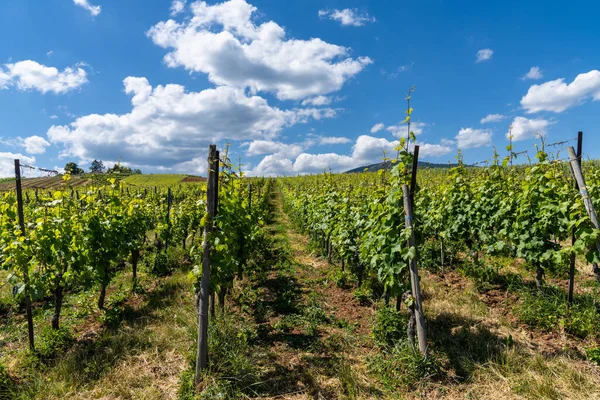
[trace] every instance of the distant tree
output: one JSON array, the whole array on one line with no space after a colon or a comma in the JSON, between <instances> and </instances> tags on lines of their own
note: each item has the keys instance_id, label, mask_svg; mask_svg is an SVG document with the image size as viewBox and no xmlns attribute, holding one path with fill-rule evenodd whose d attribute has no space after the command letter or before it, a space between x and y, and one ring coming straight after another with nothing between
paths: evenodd
<instances>
[{"instance_id":1,"label":"distant tree","mask_svg":"<svg viewBox=\"0 0 600 400\"><path fill-rule=\"evenodd\" d=\"M119 164L115 164L113 167L108 169L107 172L108 173L128 174L132 174L133 173L130 167L122 166Z\"/></svg>"},{"instance_id":2,"label":"distant tree","mask_svg":"<svg viewBox=\"0 0 600 400\"><path fill-rule=\"evenodd\" d=\"M102 161L96 160L94 160L91 164L90 171L93 173L104 173L105 171L105 167Z\"/></svg>"},{"instance_id":3,"label":"distant tree","mask_svg":"<svg viewBox=\"0 0 600 400\"><path fill-rule=\"evenodd\" d=\"M139 169L134 169L133 172L133 174L142 174L142 171Z\"/></svg>"},{"instance_id":4,"label":"distant tree","mask_svg":"<svg viewBox=\"0 0 600 400\"><path fill-rule=\"evenodd\" d=\"M85 171L78 166L75 162L69 162L64 166L65 173L68 173L72 175L76 175L83 174Z\"/></svg>"}]
</instances>

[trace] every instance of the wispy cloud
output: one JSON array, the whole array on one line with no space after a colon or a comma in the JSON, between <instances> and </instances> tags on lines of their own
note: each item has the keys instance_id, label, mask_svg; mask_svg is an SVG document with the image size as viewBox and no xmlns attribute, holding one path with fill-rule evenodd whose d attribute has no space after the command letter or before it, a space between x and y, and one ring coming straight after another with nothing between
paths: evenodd
<instances>
[{"instance_id":1,"label":"wispy cloud","mask_svg":"<svg viewBox=\"0 0 600 400\"><path fill-rule=\"evenodd\" d=\"M494 53L492 49L486 48L487 49L482 49L477 52L476 57L476 61L474 62L478 63L490 60Z\"/></svg>"},{"instance_id":2,"label":"wispy cloud","mask_svg":"<svg viewBox=\"0 0 600 400\"><path fill-rule=\"evenodd\" d=\"M344 26L353 26L358 27L363 26L367 23L371 23L376 21L376 19L365 12L361 12L356 9L345 9L341 10L337 9L329 10L324 9L318 11L319 17L324 18L328 18L340 22Z\"/></svg>"},{"instance_id":3,"label":"wispy cloud","mask_svg":"<svg viewBox=\"0 0 600 400\"><path fill-rule=\"evenodd\" d=\"M83 8L89 12L92 16L96 16L100 14L101 10L101 6L97 6L90 4L88 0L73 0L74 4L75 4Z\"/></svg>"}]
</instances>

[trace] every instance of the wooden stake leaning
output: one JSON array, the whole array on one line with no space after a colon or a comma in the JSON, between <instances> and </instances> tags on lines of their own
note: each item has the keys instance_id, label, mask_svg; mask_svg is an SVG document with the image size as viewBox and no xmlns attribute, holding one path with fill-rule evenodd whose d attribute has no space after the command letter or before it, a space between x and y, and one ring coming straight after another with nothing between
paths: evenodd
<instances>
[{"instance_id":1,"label":"wooden stake leaning","mask_svg":"<svg viewBox=\"0 0 600 400\"><path fill-rule=\"evenodd\" d=\"M195 375L195 383L200 384L201 370L208 368L208 315L211 265L210 254L210 236L213 230L214 219L216 212L218 194L217 189L219 161L217 156L216 145L210 145L209 149L208 164L207 209L206 221L204 229L203 240L203 253L201 282L197 305L198 317L198 332L197 355Z\"/></svg>"},{"instance_id":2,"label":"wooden stake leaning","mask_svg":"<svg viewBox=\"0 0 600 400\"><path fill-rule=\"evenodd\" d=\"M420 287L420 282L417 264L417 258L414 256L410 262L410 275L412 294L414 298L417 330L417 335L419 350L424 357L427 357L427 349L425 324L422 306L422 301ZM412 203L409 188L406 184L402 186L405 215L405 225L410 231L410 236L408 242L409 248L416 248L416 244L413 225Z\"/></svg>"},{"instance_id":3,"label":"wooden stake leaning","mask_svg":"<svg viewBox=\"0 0 600 400\"><path fill-rule=\"evenodd\" d=\"M596 229L600 229L600 224L592 202L587 189L577 156L573 147L569 147L568 150L570 161L571 169L576 181L579 188L579 192L582 198L585 207L589 217L592 223ZM600 239L596 243L596 247L600 255Z\"/></svg>"},{"instance_id":4,"label":"wooden stake leaning","mask_svg":"<svg viewBox=\"0 0 600 400\"><path fill-rule=\"evenodd\" d=\"M25 299L26 313L28 329L29 345L31 351L35 351L34 338L34 332L30 293L29 280L29 274L28 267L26 264L23 268L23 275ZM23 202L21 178L21 170L19 158L14 160L15 170L15 181L17 198L18 216L18 220L21 232L25 239L25 226L24 219Z\"/></svg>"},{"instance_id":5,"label":"wooden stake leaning","mask_svg":"<svg viewBox=\"0 0 600 400\"><path fill-rule=\"evenodd\" d=\"M573 297L575 274L575 266L576 256L573 252L570 256L569 282L568 291L568 296L567 300L569 304L573 302ZM581 169L582 144L582 132L578 132L577 153L576 155L579 166ZM572 245L574 245L576 240L575 234L575 230L573 228L572 237ZM576 180L575 184L575 188L578 189L579 187Z\"/></svg>"}]
</instances>

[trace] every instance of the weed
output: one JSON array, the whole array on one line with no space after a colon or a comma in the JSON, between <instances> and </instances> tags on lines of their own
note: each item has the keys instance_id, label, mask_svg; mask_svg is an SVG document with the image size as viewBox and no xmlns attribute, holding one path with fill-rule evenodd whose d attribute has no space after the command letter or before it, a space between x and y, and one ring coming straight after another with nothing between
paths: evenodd
<instances>
[{"instance_id":1,"label":"weed","mask_svg":"<svg viewBox=\"0 0 600 400\"><path fill-rule=\"evenodd\" d=\"M586 350L586 354L588 359L589 360L599 365L600 365L600 347L596 347L594 348L590 348Z\"/></svg>"},{"instance_id":2,"label":"weed","mask_svg":"<svg viewBox=\"0 0 600 400\"><path fill-rule=\"evenodd\" d=\"M4 365L0 363L0 400L8 400L12 399L15 389L15 383Z\"/></svg>"},{"instance_id":3,"label":"weed","mask_svg":"<svg viewBox=\"0 0 600 400\"><path fill-rule=\"evenodd\" d=\"M480 261L476 263L470 262L465 262L461 265L460 269L462 273L466 276L471 277L474 281L475 285L480 289L484 289L492 283L496 281L499 274L500 267L498 265L485 263L485 262L480 260Z\"/></svg>"},{"instance_id":4,"label":"weed","mask_svg":"<svg viewBox=\"0 0 600 400\"><path fill-rule=\"evenodd\" d=\"M70 329L66 327L62 327L58 329L53 329L48 326L43 328L38 336L36 346L36 353L40 360L46 363L65 351L74 343L74 338Z\"/></svg>"},{"instance_id":5,"label":"weed","mask_svg":"<svg viewBox=\"0 0 600 400\"><path fill-rule=\"evenodd\" d=\"M359 302L362 306L370 306L372 303L372 293L367 287L363 286L355 290L353 294L354 296Z\"/></svg>"},{"instance_id":6,"label":"weed","mask_svg":"<svg viewBox=\"0 0 600 400\"><path fill-rule=\"evenodd\" d=\"M439 372L439 367L437 362L432 356L425 358L416 350L411 347L407 342L402 341L391 347L389 352L384 352L378 353L369 358L368 363L369 370L373 376L381 380L386 387L391 390L398 388L414 389L418 383L435 375Z\"/></svg>"},{"instance_id":7,"label":"weed","mask_svg":"<svg viewBox=\"0 0 600 400\"><path fill-rule=\"evenodd\" d=\"M342 356L336 360L336 374L341 386L341 390L343 395L350 399L355 399L358 395L359 389L359 385L356 377L353 373L351 366L347 359Z\"/></svg>"},{"instance_id":8,"label":"weed","mask_svg":"<svg viewBox=\"0 0 600 400\"><path fill-rule=\"evenodd\" d=\"M522 321L533 327L539 328L544 331L553 331L563 326L566 332L582 338L597 335L597 327L600 322L600 313L593 298L589 295L576 296L573 303L569 306L566 300L566 296L558 288L550 287L546 287L543 293L532 292L525 289L521 290L521 302L516 308L516 314Z\"/></svg>"},{"instance_id":9,"label":"weed","mask_svg":"<svg viewBox=\"0 0 600 400\"><path fill-rule=\"evenodd\" d=\"M381 307L376 314L375 322L372 328L372 332L374 340L380 347L392 347L402 339L406 337L407 327L406 317L394 309L389 307Z\"/></svg>"},{"instance_id":10,"label":"weed","mask_svg":"<svg viewBox=\"0 0 600 400\"><path fill-rule=\"evenodd\" d=\"M153 253L147 254L144 258L144 263L147 269L152 275L157 276L164 276L168 275L173 271L168 255L161 251Z\"/></svg>"},{"instance_id":11,"label":"weed","mask_svg":"<svg viewBox=\"0 0 600 400\"><path fill-rule=\"evenodd\" d=\"M203 389L196 397L193 382L193 372L195 356L195 348L190 353L190 369L185 371L180 377L179 396L183 399L204 398L208 399L219 398L234 399L242 397L243 390L252 387L254 383L259 381L250 342L256 337L256 332L248 322L232 315L218 313L211 321L208 334L209 342L209 371L204 373L202 385Z\"/></svg>"}]
</instances>

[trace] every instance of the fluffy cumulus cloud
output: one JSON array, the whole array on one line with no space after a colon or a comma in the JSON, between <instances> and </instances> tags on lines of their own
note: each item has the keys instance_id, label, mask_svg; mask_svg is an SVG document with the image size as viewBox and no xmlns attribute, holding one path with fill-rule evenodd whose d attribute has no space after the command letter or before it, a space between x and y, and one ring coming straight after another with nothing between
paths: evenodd
<instances>
[{"instance_id":1,"label":"fluffy cumulus cloud","mask_svg":"<svg viewBox=\"0 0 600 400\"><path fill-rule=\"evenodd\" d=\"M381 130L385 128L385 124L381 123L377 123L371 128L370 132L373 133L379 132Z\"/></svg>"},{"instance_id":2,"label":"fluffy cumulus cloud","mask_svg":"<svg viewBox=\"0 0 600 400\"><path fill-rule=\"evenodd\" d=\"M360 135L352 148L351 155L346 155L334 153L315 154L301 153L293 162L292 157L286 157L276 154L266 156L251 173L255 175L274 175L320 173L327 170L339 172L369 164L380 162L384 156L391 157L396 154L399 141L390 141L384 138L379 138L367 135ZM422 143L417 143L420 147L420 156L425 157L438 157L453 152L452 143L445 142L440 144Z\"/></svg>"},{"instance_id":3,"label":"fluffy cumulus cloud","mask_svg":"<svg viewBox=\"0 0 600 400\"><path fill-rule=\"evenodd\" d=\"M74 4L83 8L89 12L92 16L96 16L100 14L101 10L101 6L92 5L88 0L73 0Z\"/></svg>"},{"instance_id":4,"label":"fluffy cumulus cloud","mask_svg":"<svg viewBox=\"0 0 600 400\"><path fill-rule=\"evenodd\" d=\"M28 154L43 154L50 145L48 141L43 138L39 136L32 136L24 139L22 144Z\"/></svg>"},{"instance_id":5,"label":"fluffy cumulus cloud","mask_svg":"<svg viewBox=\"0 0 600 400\"><path fill-rule=\"evenodd\" d=\"M490 114L480 120L481 125L482 124L491 123L495 123L505 119L506 118L508 118L504 115L500 114Z\"/></svg>"},{"instance_id":6,"label":"fluffy cumulus cloud","mask_svg":"<svg viewBox=\"0 0 600 400\"><path fill-rule=\"evenodd\" d=\"M516 117L512 122L510 130L505 134L508 139L512 134L513 141L519 141L534 138L538 135L545 135L549 126L555 122L540 118L536 119L528 119L524 117Z\"/></svg>"},{"instance_id":7,"label":"fluffy cumulus cloud","mask_svg":"<svg viewBox=\"0 0 600 400\"><path fill-rule=\"evenodd\" d=\"M113 162L120 158L129 165L143 167L161 167L167 170L194 172L202 171L198 166L205 163L205 153L209 144L224 140L272 140L283 128L312 119L334 117L335 111L327 109L303 109L283 110L269 106L266 100L258 96L247 95L243 90L224 86L197 92L187 92L183 86L174 84L152 87L146 78L129 77L124 80L125 92L131 96L132 111L126 114L94 114L77 118L71 125L53 126L47 132L50 142L64 146L62 155L76 157L81 160L100 159Z\"/></svg>"},{"instance_id":8,"label":"fluffy cumulus cloud","mask_svg":"<svg viewBox=\"0 0 600 400\"><path fill-rule=\"evenodd\" d=\"M477 52L476 55L476 61L474 62L478 63L490 60L492 58L494 51L488 48L487 48L486 49L482 49Z\"/></svg>"},{"instance_id":9,"label":"fluffy cumulus cloud","mask_svg":"<svg viewBox=\"0 0 600 400\"><path fill-rule=\"evenodd\" d=\"M465 128L461 128L458 133L455 137L457 143L457 147L461 149L476 148L491 145L491 141L492 135L491 131L482 129Z\"/></svg>"},{"instance_id":10,"label":"fluffy cumulus cloud","mask_svg":"<svg viewBox=\"0 0 600 400\"><path fill-rule=\"evenodd\" d=\"M290 157L295 157L299 155L303 150L302 146L295 144L287 144L279 142L266 140L256 140L251 142L246 153L249 156L269 154L275 154L279 156Z\"/></svg>"},{"instance_id":11,"label":"fluffy cumulus cloud","mask_svg":"<svg viewBox=\"0 0 600 400\"><path fill-rule=\"evenodd\" d=\"M419 145L419 157L438 157L449 154L454 150L453 148L454 142L450 141L446 139L442 139L440 144L426 143L420 142L416 142L415 145ZM414 145L410 146L414 148Z\"/></svg>"},{"instance_id":12,"label":"fluffy cumulus cloud","mask_svg":"<svg viewBox=\"0 0 600 400\"><path fill-rule=\"evenodd\" d=\"M64 93L78 88L87 82L87 74L85 70L79 66L68 67L61 71L54 67L49 67L30 60L26 60L15 63L6 64L0 68L0 89L6 89L13 86L20 90L36 90L42 93L52 92L56 94Z\"/></svg>"},{"instance_id":13,"label":"fluffy cumulus cloud","mask_svg":"<svg viewBox=\"0 0 600 400\"><path fill-rule=\"evenodd\" d=\"M344 155L340 155L336 153L313 154L301 153L296 159L293 165L293 173L299 174L316 173L320 173L331 170L331 171L336 172L347 170L352 168L355 164L355 160L351 157Z\"/></svg>"},{"instance_id":14,"label":"fluffy cumulus cloud","mask_svg":"<svg viewBox=\"0 0 600 400\"><path fill-rule=\"evenodd\" d=\"M173 0L171 5L170 12L171 10L171 15L174 16L181 13L185 9L186 1L187 0Z\"/></svg>"},{"instance_id":15,"label":"fluffy cumulus cloud","mask_svg":"<svg viewBox=\"0 0 600 400\"><path fill-rule=\"evenodd\" d=\"M293 162L288 158L283 157L276 155L269 155L264 157L254 170L250 174L265 176L279 176L288 174L292 173L293 169Z\"/></svg>"},{"instance_id":16,"label":"fluffy cumulus cloud","mask_svg":"<svg viewBox=\"0 0 600 400\"><path fill-rule=\"evenodd\" d=\"M542 111L549 111L559 113L564 111L569 108L585 102L590 98L595 101L600 100L600 70L593 70L589 72L580 74L571 83L567 84L563 78L546 82L539 85L532 85L525 96L521 100L521 106L525 109L527 113L534 113Z\"/></svg>"},{"instance_id":17,"label":"fluffy cumulus cloud","mask_svg":"<svg viewBox=\"0 0 600 400\"><path fill-rule=\"evenodd\" d=\"M356 9L346 9L338 10L340 9L327 10L319 10L318 15L322 18L328 18L340 22L341 25L346 26L351 26L358 27L363 26L367 23L375 22L377 20L373 17L369 16L369 14L365 12L361 12Z\"/></svg>"},{"instance_id":18,"label":"fluffy cumulus cloud","mask_svg":"<svg viewBox=\"0 0 600 400\"><path fill-rule=\"evenodd\" d=\"M14 177L15 172L14 163L14 159L19 159L22 165L34 165L36 161L35 157L29 157L22 154L18 154L7 152L0 152L0 177ZM29 177L31 174L27 174L28 170L23 171L24 176Z\"/></svg>"},{"instance_id":19,"label":"fluffy cumulus cloud","mask_svg":"<svg viewBox=\"0 0 600 400\"><path fill-rule=\"evenodd\" d=\"M169 20L160 22L151 28L147 33L154 43L169 50L164 59L168 67L183 67L187 70L208 74L208 79L215 84L243 89L248 88L255 93L259 91L274 93L281 100L298 100L330 93L341 89L345 82L356 75L373 61L367 57L350 58L348 48L328 43L318 38L306 40L288 38L283 27L272 21L257 24L252 20L257 8L243 0L231 0L209 6L205 1L198 1L189 5L193 16L182 21Z\"/></svg>"},{"instance_id":20,"label":"fluffy cumulus cloud","mask_svg":"<svg viewBox=\"0 0 600 400\"><path fill-rule=\"evenodd\" d=\"M531 80L535 80L543 78L543 74L541 70L538 66L533 66L535 67L531 67L529 71L522 77L522 80L527 80L527 79Z\"/></svg>"}]
</instances>

